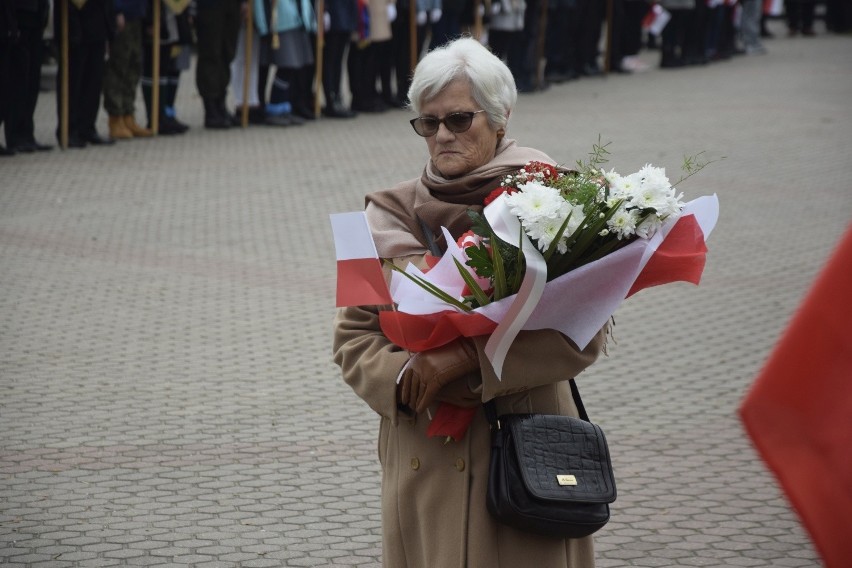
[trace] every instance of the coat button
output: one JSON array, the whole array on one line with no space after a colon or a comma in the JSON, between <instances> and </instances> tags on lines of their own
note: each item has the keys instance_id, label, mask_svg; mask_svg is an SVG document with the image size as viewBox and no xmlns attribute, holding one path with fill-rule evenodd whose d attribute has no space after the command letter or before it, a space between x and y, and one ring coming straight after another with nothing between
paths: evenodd
<instances>
[{"instance_id":1,"label":"coat button","mask_svg":"<svg viewBox=\"0 0 852 568\"><path fill-rule=\"evenodd\" d=\"M411 469L417 471L420 467L420 462L418 458L415 457L411 459L410 463Z\"/></svg>"},{"instance_id":2,"label":"coat button","mask_svg":"<svg viewBox=\"0 0 852 568\"><path fill-rule=\"evenodd\" d=\"M458 458L455 463L455 465L456 469L460 472L464 471L465 467L465 462L462 458Z\"/></svg>"}]
</instances>

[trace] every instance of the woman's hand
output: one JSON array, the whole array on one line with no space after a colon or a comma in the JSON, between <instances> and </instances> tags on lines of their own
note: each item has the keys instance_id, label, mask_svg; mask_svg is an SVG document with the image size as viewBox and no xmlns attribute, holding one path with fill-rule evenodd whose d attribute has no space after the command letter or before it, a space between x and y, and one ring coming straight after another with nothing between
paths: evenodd
<instances>
[{"instance_id":1,"label":"woman's hand","mask_svg":"<svg viewBox=\"0 0 852 568\"><path fill-rule=\"evenodd\" d=\"M479 369L479 359L475 348L468 340L460 339L439 348L416 354L403 373L398 386L399 401L419 413L423 412L435 399L441 389L452 382Z\"/></svg>"}]
</instances>

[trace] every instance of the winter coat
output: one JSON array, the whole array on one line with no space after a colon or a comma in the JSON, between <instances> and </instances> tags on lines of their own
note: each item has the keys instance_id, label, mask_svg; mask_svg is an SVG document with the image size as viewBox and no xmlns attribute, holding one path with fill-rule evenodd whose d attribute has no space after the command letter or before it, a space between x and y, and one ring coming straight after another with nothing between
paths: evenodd
<instances>
[{"instance_id":1,"label":"winter coat","mask_svg":"<svg viewBox=\"0 0 852 568\"><path fill-rule=\"evenodd\" d=\"M501 380L497 378L483 352L488 337L474 338L481 363L480 370L450 384L439 393L438 400L479 408L467 432L460 440L447 443L442 438L428 437L429 413L410 417L396 409L396 379L410 355L391 343L382 332L378 320L379 307L352 307L340 309L335 320L333 355L347 383L379 416L378 458L382 467L382 496L383 566L390 568L515 568L522 566L549 568L585 568L594 567L593 538L561 539L541 537L499 524L488 513L485 500L490 449L490 429L480 403L494 399L499 413L536 412L577 415L567 380L574 377L595 361L605 342L605 328L582 350L556 330L523 331L514 341L504 364ZM370 217L375 210L368 204L367 213L382 256L396 256L392 262L403 268L410 261L423 268L426 246L414 235L395 237L386 249L381 239L407 225L406 221L383 226ZM435 200L427 190L417 188L417 179L390 190L399 200L387 210L395 211L390 219L406 217L410 222L415 205ZM439 404L436 400L429 410L433 417Z\"/></svg>"},{"instance_id":2,"label":"winter coat","mask_svg":"<svg viewBox=\"0 0 852 568\"><path fill-rule=\"evenodd\" d=\"M358 17L357 8L357 0L326 0L325 5L325 12L329 14L329 27L328 31L335 32L354 32L357 28Z\"/></svg>"}]
</instances>

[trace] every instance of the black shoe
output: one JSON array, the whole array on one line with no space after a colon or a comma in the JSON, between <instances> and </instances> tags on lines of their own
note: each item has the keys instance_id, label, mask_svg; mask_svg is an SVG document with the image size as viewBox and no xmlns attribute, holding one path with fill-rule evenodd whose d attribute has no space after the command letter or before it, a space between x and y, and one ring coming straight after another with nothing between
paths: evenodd
<instances>
[{"instance_id":1,"label":"black shoe","mask_svg":"<svg viewBox=\"0 0 852 568\"><path fill-rule=\"evenodd\" d=\"M22 143L18 143L13 146L10 146L10 149L17 153L32 153L36 151L35 143L24 142Z\"/></svg>"},{"instance_id":2,"label":"black shoe","mask_svg":"<svg viewBox=\"0 0 852 568\"><path fill-rule=\"evenodd\" d=\"M306 120L315 120L316 117L313 111L306 106L294 104L292 107L292 114L293 114Z\"/></svg>"},{"instance_id":3,"label":"black shoe","mask_svg":"<svg viewBox=\"0 0 852 568\"><path fill-rule=\"evenodd\" d=\"M404 109L408 106L406 102L396 97L390 97L382 99L385 104L390 108L399 109Z\"/></svg>"},{"instance_id":4,"label":"black shoe","mask_svg":"<svg viewBox=\"0 0 852 568\"><path fill-rule=\"evenodd\" d=\"M52 145L41 144L33 139L25 142L18 143L14 146L14 150L18 152L29 153L40 151L48 151L53 149Z\"/></svg>"},{"instance_id":5,"label":"black shoe","mask_svg":"<svg viewBox=\"0 0 852 568\"><path fill-rule=\"evenodd\" d=\"M304 122L300 119L297 120L291 113L283 113L281 114L271 114L266 116L265 119L264 124L271 126L285 127L301 125Z\"/></svg>"},{"instance_id":6,"label":"black shoe","mask_svg":"<svg viewBox=\"0 0 852 568\"><path fill-rule=\"evenodd\" d=\"M597 76L601 75L601 70L597 63L588 63L583 67L582 71L582 75L587 76Z\"/></svg>"},{"instance_id":7,"label":"black shoe","mask_svg":"<svg viewBox=\"0 0 852 568\"><path fill-rule=\"evenodd\" d=\"M387 109L386 105L381 101L377 99L369 101L353 101L352 109L359 112L372 113L381 113L386 111Z\"/></svg>"},{"instance_id":8,"label":"black shoe","mask_svg":"<svg viewBox=\"0 0 852 568\"><path fill-rule=\"evenodd\" d=\"M248 124L253 125L261 125L266 124L266 113L260 106L253 106L248 108ZM239 120L240 126L242 123L242 114L243 110L242 107L235 107L234 116Z\"/></svg>"},{"instance_id":9,"label":"black shoe","mask_svg":"<svg viewBox=\"0 0 852 568\"><path fill-rule=\"evenodd\" d=\"M166 116L160 117L159 125L158 134L163 135L174 135L181 134L186 131L182 129L178 125L175 120Z\"/></svg>"},{"instance_id":10,"label":"black shoe","mask_svg":"<svg viewBox=\"0 0 852 568\"><path fill-rule=\"evenodd\" d=\"M684 62L681 58L677 57L661 58L660 68L666 68L670 69L684 67Z\"/></svg>"},{"instance_id":11,"label":"black shoe","mask_svg":"<svg viewBox=\"0 0 852 568\"><path fill-rule=\"evenodd\" d=\"M211 99L207 98L203 99L205 115L204 122L204 127L210 129L228 129L233 125L232 117L228 115L227 111L222 111L218 102Z\"/></svg>"},{"instance_id":12,"label":"black shoe","mask_svg":"<svg viewBox=\"0 0 852 568\"><path fill-rule=\"evenodd\" d=\"M178 132L180 135L186 132L190 129L189 125L182 122L175 118L171 117L169 120L173 126Z\"/></svg>"},{"instance_id":13,"label":"black shoe","mask_svg":"<svg viewBox=\"0 0 852 568\"><path fill-rule=\"evenodd\" d=\"M77 135L69 135L67 144L69 148L84 148L87 146L87 142L83 139Z\"/></svg>"},{"instance_id":14,"label":"black shoe","mask_svg":"<svg viewBox=\"0 0 852 568\"><path fill-rule=\"evenodd\" d=\"M351 110L346 108L338 98L333 98L331 104L327 105L322 112L324 116L331 118L353 118L357 116L357 113Z\"/></svg>"},{"instance_id":15,"label":"black shoe","mask_svg":"<svg viewBox=\"0 0 852 568\"><path fill-rule=\"evenodd\" d=\"M232 125L232 121L230 117L226 116L220 116L218 113L213 115L206 115L204 122L204 127L210 129L229 129Z\"/></svg>"},{"instance_id":16,"label":"black shoe","mask_svg":"<svg viewBox=\"0 0 852 568\"><path fill-rule=\"evenodd\" d=\"M86 142L95 145L111 145L115 143L114 139L107 137L108 138L101 137L96 131L85 138Z\"/></svg>"},{"instance_id":17,"label":"black shoe","mask_svg":"<svg viewBox=\"0 0 852 568\"><path fill-rule=\"evenodd\" d=\"M0 146L0 156L14 156L16 152L15 151L15 150L11 148L7 148L1 145Z\"/></svg>"}]
</instances>

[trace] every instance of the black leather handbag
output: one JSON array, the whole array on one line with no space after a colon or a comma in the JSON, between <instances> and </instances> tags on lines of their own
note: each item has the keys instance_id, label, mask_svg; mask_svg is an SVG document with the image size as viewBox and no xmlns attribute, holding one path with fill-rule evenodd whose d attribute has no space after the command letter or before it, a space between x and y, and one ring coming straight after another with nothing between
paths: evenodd
<instances>
[{"instance_id":1,"label":"black leather handbag","mask_svg":"<svg viewBox=\"0 0 852 568\"><path fill-rule=\"evenodd\" d=\"M607 444L603 431L589 420L575 383L571 378L572 394L581 418L558 415L530 414L510 414L497 417L493 400L484 405L491 426L492 442L487 493L487 505L490 513L500 522L517 529L546 536L562 538L578 538L590 535L604 526L610 518L609 504L616 500L616 487Z\"/></svg>"}]
</instances>

